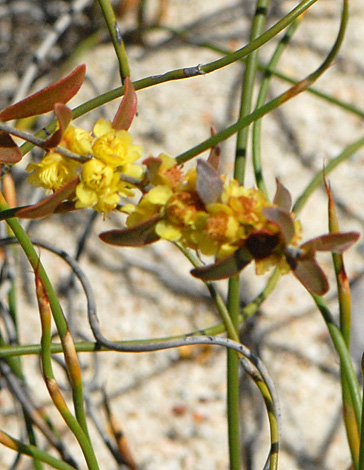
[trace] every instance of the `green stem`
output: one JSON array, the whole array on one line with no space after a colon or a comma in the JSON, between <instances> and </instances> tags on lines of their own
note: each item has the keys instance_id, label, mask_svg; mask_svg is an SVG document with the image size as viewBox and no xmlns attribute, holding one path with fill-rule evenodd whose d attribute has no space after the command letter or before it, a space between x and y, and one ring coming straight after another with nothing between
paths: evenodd
<instances>
[{"instance_id":1,"label":"green stem","mask_svg":"<svg viewBox=\"0 0 364 470\"><path fill-rule=\"evenodd\" d=\"M229 453L230 463L230 470L240 470L241 465L240 446L239 418L240 414L239 385L239 357L235 351L227 350L227 408L228 430ZM239 342L238 330L239 326L240 296L240 290L239 275L229 279L228 298L227 307L233 328L233 337L229 337Z\"/></svg>"},{"instance_id":2,"label":"green stem","mask_svg":"<svg viewBox=\"0 0 364 470\"><path fill-rule=\"evenodd\" d=\"M361 426L360 440L359 457L358 470L364 470L364 426ZM362 357L361 369L362 377L364 377L364 353ZM362 423L364 423L364 406L362 406ZM364 404L364 384L363 387L363 395L362 399Z\"/></svg>"},{"instance_id":3,"label":"green stem","mask_svg":"<svg viewBox=\"0 0 364 470\"><path fill-rule=\"evenodd\" d=\"M291 24L275 50L267 67L265 70L258 96L256 104L256 109L263 105L267 98L271 78L278 64L280 58L292 36L301 22L302 18L301 16ZM255 178L257 186L263 191L267 199L269 200L268 192L264 181L261 154L261 139L262 119L258 119L253 123L252 138L252 148L253 146L252 159Z\"/></svg>"},{"instance_id":4,"label":"green stem","mask_svg":"<svg viewBox=\"0 0 364 470\"><path fill-rule=\"evenodd\" d=\"M254 111L247 116L240 118L237 122L185 152L179 155L176 159L178 163L183 163L193 158L204 151L216 145L231 136L244 127L262 117L269 112L277 108L294 97L298 95L309 88L330 66L339 52L345 33L348 20L348 7L347 0L344 0L340 28L335 42L326 58L320 66L303 80L288 90L269 102Z\"/></svg>"},{"instance_id":5,"label":"green stem","mask_svg":"<svg viewBox=\"0 0 364 470\"><path fill-rule=\"evenodd\" d=\"M110 0L98 0L100 6L106 22L112 41L117 58L119 63L119 67L120 75L122 83L124 83L125 78L130 76L130 70L124 43L112 6Z\"/></svg>"},{"instance_id":6,"label":"green stem","mask_svg":"<svg viewBox=\"0 0 364 470\"><path fill-rule=\"evenodd\" d=\"M330 173L336 168L344 161L350 158L354 154L362 147L364 146L364 137L360 138L348 146L336 157L331 160L324 168L324 169L316 173L316 174L300 196L295 203L293 207L292 211L296 213L300 212L306 203L313 192L322 184L324 177Z\"/></svg>"},{"instance_id":7,"label":"green stem","mask_svg":"<svg viewBox=\"0 0 364 470\"><path fill-rule=\"evenodd\" d=\"M241 466L240 437L239 425L240 417L239 378L239 358L235 351L228 350L227 355L227 406L228 434L230 465L230 470L240 470ZM258 53L259 49L256 49L248 55L243 80L242 92L239 119L245 118L250 113L258 60ZM234 330L232 338L229 334L230 339L234 339L239 342L240 283L238 275L230 279L229 278L227 307ZM238 180L240 184L244 185L248 137L249 128L247 126L239 129L237 136L234 169L234 177ZM264 28L269 0L257 0L255 13L250 34L250 44L252 44L256 38L260 36Z\"/></svg>"},{"instance_id":8,"label":"green stem","mask_svg":"<svg viewBox=\"0 0 364 470\"><path fill-rule=\"evenodd\" d=\"M280 277L279 272L276 268L270 279L260 294L251 302L242 309L239 318L239 324L243 322L257 312L263 303L269 296L273 292ZM185 335L180 335L144 340L120 341L119 344L133 344L149 342L159 342L177 339L187 336L201 335L210 336L217 335L222 333L227 330L223 322L213 326L197 331L189 333ZM0 346L0 358L8 358L25 355L39 355L42 349L38 343L33 345ZM90 342L84 341L75 343L75 348L77 352L104 352L109 349L101 347L95 342ZM61 344L53 343L51 346L51 353L56 354L64 352Z\"/></svg>"},{"instance_id":9,"label":"green stem","mask_svg":"<svg viewBox=\"0 0 364 470\"><path fill-rule=\"evenodd\" d=\"M314 87L308 87L307 92L337 107L361 118L364 118L364 110L333 96L326 93ZM202 47L218 53L227 55L230 51L227 49L210 42L206 42L196 41L194 37L190 38L186 36L186 32L177 30L166 26L159 26L155 29L169 32L187 44L197 47ZM294 85L298 84L299 80L291 77L280 71L270 69L269 74L287 83ZM270 66L260 62L257 69L265 73L266 73ZM244 63L248 60L244 57L240 61ZM133 86L137 87L140 81L136 81ZM301 20L301 17L296 19Z\"/></svg>"},{"instance_id":10,"label":"green stem","mask_svg":"<svg viewBox=\"0 0 364 470\"><path fill-rule=\"evenodd\" d=\"M243 83L239 119L249 115L251 108L252 100L258 65L258 59L259 49L256 49L247 57L245 71L243 78ZM249 131L249 127L247 126L240 129L237 135L236 149L235 154L234 176L243 186L245 178L245 172L247 153L247 148ZM256 10L252 26L250 37L250 43L251 43L262 34L266 21L267 10L270 2L270 0L257 0Z\"/></svg>"},{"instance_id":11,"label":"green stem","mask_svg":"<svg viewBox=\"0 0 364 470\"><path fill-rule=\"evenodd\" d=\"M351 323L351 294L349 282L346 274L343 255L338 253L333 253L332 256L337 284L340 318L340 330L346 346L348 350L350 347ZM341 377L344 421L349 445L355 468L358 466L359 445L359 428L355 418L354 408L346 378L342 371L342 367L340 367L341 373ZM334 203L328 186L325 180L326 187L329 198L328 212L329 216L329 233L339 233L340 230Z\"/></svg>"},{"instance_id":12,"label":"green stem","mask_svg":"<svg viewBox=\"0 0 364 470\"><path fill-rule=\"evenodd\" d=\"M331 313L324 299L321 297L311 293L314 300L322 315L327 327L335 348L339 356L341 369L348 387L354 411L355 419L360 430L362 404L359 384L351 359L348 349L339 327L336 325Z\"/></svg>"}]
</instances>

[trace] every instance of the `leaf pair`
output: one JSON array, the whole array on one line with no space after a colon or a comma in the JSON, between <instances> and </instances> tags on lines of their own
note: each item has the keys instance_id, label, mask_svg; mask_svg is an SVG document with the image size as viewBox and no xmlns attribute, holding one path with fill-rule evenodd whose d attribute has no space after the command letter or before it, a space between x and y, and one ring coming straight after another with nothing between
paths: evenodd
<instances>
[{"instance_id":1,"label":"leaf pair","mask_svg":"<svg viewBox=\"0 0 364 470\"><path fill-rule=\"evenodd\" d=\"M5 122L43 114L54 110L58 121L58 128L56 132L43 142L42 148L49 149L56 147L61 141L63 133L72 119L72 111L65 104L76 95L84 81L87 67L83 64L74 69L69 75L14 104L7 107L0 111L0 121ZM128 130L136 113L137 101L135 90L129 77L125 80L125 91L123 99L115 116L112 125L115 130ZM0 162L10 164L14 164L18 162L22 159L22 152L8 133L4 131L0 130Z\"/></svg>"},{"instance_id":2,"label":"leaf pair","mask_svg":"<svg viewBox=\"0 0 364 470\"><path fill-rule=\"evenodd\" d=\"M56 104L64 105L78 92L84 80L86 71L85 65L80 65L68 75L64 78L29 96L19 102L9 106L0 111L0 121L7 121L24 118L46 113L53 110ZM0 136L0 162L15 164L22 159L22 154L20 150L9 134L1 131ZM68 118L70 122L71 117L65 117L68 112L60 108L57 116L64 126ZM52 139L49 143L53 144Z\"/></svg>"}]
</instances>

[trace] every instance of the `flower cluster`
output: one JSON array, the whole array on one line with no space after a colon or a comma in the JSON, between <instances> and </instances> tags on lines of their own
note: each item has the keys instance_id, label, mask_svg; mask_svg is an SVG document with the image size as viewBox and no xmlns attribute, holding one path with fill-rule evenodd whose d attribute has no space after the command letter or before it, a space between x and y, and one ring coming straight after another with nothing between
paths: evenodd
<instances>
[{"instance_id":1,"label":"flower cluster","mask_svg":"<svg viewBox=\"0 0 364 470\"><path fill-rule=\"evenodd\" d=\"M264 208L276 206L268 202L263 192L256 188L248 189L242 186L235 180L226 181L226 178L218 175L216 170L207 162L200 160L197 167L184 171L173 159L163 154L158 158L150 158L145 161L147 168L147 179L151 187L142 197L138 204L128 204L121 209L128 214L127 225L131 228L141 226L148 220L157 218L154 230L159 238L179 243L186 248L190 248L204 255L213 256L218 260L226 258L248 243L252 256L256 261L258 274L265 272L270 266L278 264L282 272L286 272L290 269L283 256L284 248L284 240L280 232L280 227L264 215ZM295 246L300 238L300 224L294 221L294 215L290 214L295 230L290 243Z\"/></svg>"},{"instance_id":2,"label":"flower cluster","mask_svg":"<svg viewBox=\"0 0 364 470\"><path fill-rule=\"evenodd\" d=\"M143 175L143 167L135 162L141 157L142 147L133 144L132 137L126 130L115 130L109 121L99 120L95 125L92 133L72 126L68 126L62 137L61 145L70 151L84 157L84 161L77 161L55 152L47 153L40 163L30 163L27 169L30 173L29 182L35 186L43 187L48 191L57 191L79 176L79 182L74 193L75 208L93 207L96 211L105 213L116 208L120 200L120 196L130 196L134 194L132 184L123 180L127 177L139 180Z\"/></svg>"}]
</instances>

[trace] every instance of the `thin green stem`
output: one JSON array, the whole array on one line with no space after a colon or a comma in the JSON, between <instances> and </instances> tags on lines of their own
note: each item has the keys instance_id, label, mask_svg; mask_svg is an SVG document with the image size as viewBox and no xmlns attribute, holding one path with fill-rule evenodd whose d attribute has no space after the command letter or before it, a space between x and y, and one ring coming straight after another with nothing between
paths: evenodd
<instances>
[{"instance_id":1,"label":"thin green stem","mask_svg":"<svg viewBox=\"0 0 364 470\"><path fill-rule=\"evenodd\" d=\"M106 22L112 41L117 58L119 63L119 67L121 82L124 83L125 78L130 76L130 70L128 60L122 35L117 22L110 0L98 0L100 6Z\"/></svg>"},{"instance_id":2,"label":"thin green stem","mask_svg":"<svg viewBox=\"0 0 364 470\"><path fill-rule=\"evenodd\" d=\"M307 92L337 107L361 118L364 118L364 110L355 106L351 103L348 103L325 92L314 87L308 87ZM187 44L197 47L202 47L220 54L229 54L229 50L218 45L208 42L203 42L196 40L194 36L188 37L185 31L181 31L162 25L155 28L155 29L160 30L167 31L171 33ZM294 85L298 84L300 80L293 78L278 70L271 70L269 73L274 77L279 79L287 83ZM258 70L266 73L270 66L260 62L258 64ZM243 57L240 61L245 64L247 58ZM139 81L133 84L137 88ZM301 20L301 17L297 19Z\"/></svg>"},{"instance_id":3,"label":"thin green stem","mask_svg":"<svg viewBox=\"0 0 364 470\"><path fill-rule=\"evenodd\" d=\"M345 269L343 255L338 253L333 253L332 255L337 285L339 307L340 319L340 330L348 350L350 348L351 320L351 294L349 282ZM359 446L359 428L355 418L354 410L349 388L346 377L343 373L341 366L341 376L342 392L344 420L349 446L354 464L356 469L358 464ZM329 233L336 233L340 232L338 220L336 213L334 202L332 198L331 192L326 182L325 183L329 199L328 209L329 219Z\"/></svg>"},{"instance_id":4,"label":"thin green stem","mask_svg":"<svg viewBox=\"0 0 364 470\"><path fill-rule=\"evenodd\" d=\"M230 470L240 470L241 466L240 437L239 426L240 417L239 380L239 359L235 351L228 350L227 355L227 408L230 466ZM242 119L250 113L255 80L257 71L258 55L259 49L256 49L248 55L242 85L242 92L239 119ZM227 308L234 330L234 336L229 338L239 340L240 285L239 275L229 279ZM242 185L244 184L249 126L241 128L237 134L234 168L234 176ZM257 0L255 13L250 34L250 44L261 35L265 25L269 0Z\"/></svg>"},{"instance_id":5,"label":"thin green stem","mask_svg":"<svg viewBox=\"0 0 364 470\"><path fill-rule=\"evenodd\" d=\"M324 168L324 169L316 173L299 198L298 198L293 207L293 212L297 213L301 211L311 195L323 182L323 178L333 171L335 169L343 162L348 159L354 154L362 147L364 146L364 137L360 138L348 146L336 157L331 160Z\"/></svg>"},{"instance_id":6,"label":"thin green stem","mask_svg":"<svg viewBox=\"0 0 364 470\"><path fill-rule=\"evenodd\" d=\"M311 295L322 315L327 327L335 348L339 356L341 369L347 384L351 398L354 411L355 419L360 430L362 404L361 397L361 393L358 381L351 359L348 349L339 327L336 325L332 315L324 299L321 297L311 293Z\"/></svg>"},{"instance_id":7,"label":"thin green stem","mask_svg":"<svg viewBox=\"0 0 364 470\"><path fill-rule=\"evenodd\" d=\"M240 411L239 388L239 359L236 351L228 350L227 353L227 408L228 430L229 453L230 463L230 470L240 470L241 463L240 448L240 440L239 423ZM239 323L240 299L240 290L239 275L229 279L227 307L233 328L233 333L235 339L239 342L239 337L238 333Z\"/></svg>"},{"instance_id":8,"label":"thin green stem","mask_svg":"<svg viewBox=\"0 0 364 470\"><path fill-rule=\"evenodd\" d=\"M300 3L285 16L265 32L249 43L249 44L226 56L204 65L200 66L201 73L209 73L231 64L247 56L262 46L276 36L293 22L297 18L310 8L318 0L305 0Z\"/></svg>"},{"instance_id":9,"label":"thin green stem","mask_svg":"<svg viewBox=\"0 0 364 470\"><path fill-rule=\"evenodd\" d=\"M299 82L294 86L274 99L257 109L248 115L238 120L237 122L185 152L179 155L176 159L178 163L183 163L190 160L204 151L216 145L230 137L242 128L262 117L269 112L277 108L294 97L306 90L329 68L339 51L345 34L348 18L348 8L347 1L344 0L340 27L337 38L333 46L328 55L321 65L312 73L308 75L305 79Z\"/></svg>"},{"instance_id":10,"label":"thin green stem","mask_svg":"<svg viewBox=\"0 0 364 470\"><path fill-rule=\"evenodd\" d=\"M74 417L70 411L63 397L53 372L51 352L52 333L51 330L51 311L47 296L43 285L38 277L36 277L38 302L42 328L41 347L41 356L43 376L50 396L56 408L59 412L69 428L78 440L88 466L89 470L99 470L99 469L93 449L88 437L84 432L78 421Z\"/></svg>"},{"instance_id":11,"label":"thin green stem","mask_svg":"<svg viewBox=\"0 0 364 470\"><path fill-rule=\"evenodd\" d=\"M256 108L262 107L267 98L271 78L278 64L280 58L292 36L301 22L302 18L301 16L291 24L275 50L267 67L265 70L258 96L256 104ZM264 181L261 154L261 139L262 119L258 119L253 123L252 136L252 159L256 184L264 193L267 199L269 199L268 192Z\"/></svg>"},{"instance_id":12,"label":"thin green stem","mask_svg":"<svg viewBox=\"0 0 364 470\"><path fill-rule=\"evenodd\" d=\"M259 49L256 49L247 57L245 71L243 77L243 81L240 111L239 116L240 119L250 114L255 81L257 72ZM240 129L237 134L237 138L235 155L234 176L242 185L244 184L249 130L249 126L247 126ZM255 39L261 35L265 25L267 12L269 6L270 0L257 0L256 9L250 36L250 43L252 43Z\"/></svg>"},{"instance_id":13,"label":"thin green stem","mask_svg":"<svg viewBox=\"0 0 364 470\"><path fill-rule=\"evenodd\" d=\"M359 455L358 466L358 470L364 470L364 427L363 425L361 426L360 441ZM364 377L364 353L362 357L361 369L362 377ZM364 423L364 406L362 406L362 423ZM363 387L363 392L362 401L364 404L364 384Z\"/></svg>"},{"instance_id":14,"label":"thin green stem","mask_svg":"<svg viewBox=\"0 0 364 470\"><path fill-rule=\"evenodd\" d=\"M269 296L273 292L280 277L279 272L276 268L261 293L251 302L242 309L239 318L239 324L256 313L263 303ZM118 344L142 344L148 342L162 342L181 338L185 336L203 335L208 336L212 336L220 334L226 331L224 323L219 324L200 330L181 335L171 336L146 340L119 341ZM0 358L8 358L25 355L39 355L42 349L38 343L33 345L22 345L10 346L8 345L0 346ZM75 343L75 348L77 352L104 352L109 349L102 347L94 342L83 341ZM63 353L63 349L62 345L54 342L51 346L51 354Z\"/></svg>"}]
</instances>

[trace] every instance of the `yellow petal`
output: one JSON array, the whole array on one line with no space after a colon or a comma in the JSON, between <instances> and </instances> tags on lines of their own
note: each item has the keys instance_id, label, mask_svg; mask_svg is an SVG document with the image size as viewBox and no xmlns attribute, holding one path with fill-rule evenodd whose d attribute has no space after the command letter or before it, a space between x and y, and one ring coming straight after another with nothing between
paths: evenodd
<instances>
[{"instance_id":1,"label":"yellow petal","mask_svg":"<svg viewBox=\"0 0 364 470\"><path fill-rule=\"evenodd\" d=\"M140 179L143 177L144 171L143 167L141 165L135 164L131 164L123 167L123 169L122 173L133 178Z\"/></svg>"},{"instance_id":2,"label":"yellow petal","mask_svg":"<svg viewBox=\"0 0 364 470\"><path fill-rule=\"evenodd\" d=\"M94 135L99 138L112 130L112 125L110 121L101 119L99 120L98 120L94 126L93 131Z\"/></svg>"},{"instance_id":3,"label":"yellow petal","mask_svg":"<svg viewBox=\"0 0 364 470\"><path fill-rule=\"evenodd\" d=\"M147 196L149 201L154 204L158 204L162 205L166 203L173 193L171 188L170 187L170 186L165 185L161 185L153 188L148 192Z\"/></svg>"},{"instance_id":4,"label":"yellow petal","mask_svg":"<svg viewBox=\"0 0 364 470\"><path fill-rule=\"evenodd\" d=\"M181 233L180 229L176 226L172 225L167 222L163 220L158 222L155 228L156 233L162 238L166 240L173 241L178 241L181 237Z\"/></svg>"},{"instance_id":5,"label":"yellow petal","mask_svg":"<svg viewBox=\"0 0 364 470\"><path fill-rule=\"evenodd\" d=\"M97 202L97 196L96 192L87 187L84 183L81 182L76 188L76 195L78 199L76 203L76 208L93 207Z\"/></svg>"}]
</instances>

